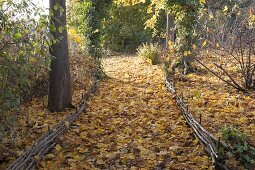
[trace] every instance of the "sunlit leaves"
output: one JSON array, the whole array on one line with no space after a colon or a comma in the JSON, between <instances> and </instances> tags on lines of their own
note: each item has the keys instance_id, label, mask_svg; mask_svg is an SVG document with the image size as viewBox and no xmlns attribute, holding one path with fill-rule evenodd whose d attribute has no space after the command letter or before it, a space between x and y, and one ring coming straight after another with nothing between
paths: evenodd
<instances>
[{"instance_id":1,"label":"sunlit leaves","mask_svg":"<svg viewBox=\"0 0 255 170\"><path fill-rule=\"evenodd\" d=\"M190 87L186 91L182 91L185 98L187 98L188 104L194 108L189 107L189 109L198 120L201 114L202 125L213 133L217 134L221 128L225 126L228 127L232 126L236 127L246 134L251 139L249 140L254 141L255 131L253 120L255 116L254 111L254 98L251 96L243 93L239 93L225 85L215 77L212 77L209 72L205 72L203 69L203 74L192 74L185 76L185 80L179 82L178 85L180 90L186 87ZM232 161L227 161L229 166L230 165L235 167L232 169L239 169L240 163L237 161L230 160ZM206 63L208 65L210 59L207 58ZM231 75L233 70L234 72L234 67L232 67Z\"/></svg>"},{"instance_id":2,"label":"sunlit leaves","mask_svg":"<svg viewBox=\"0 0 255 170\"><path fill-rule=\"evenodd\" d=\"M228 6L226 6L228 5L224 6L223 11L226 15L228 11Z\"/></svg>"},{"instance_id":3,"label":"sunlit leaves","mask_svg":"<svg viewBox=\"0 0 255 170\"><path fill-rule=\"evenodd\" d=\"M190 56L191 54L191 52L189 51L184 51L184 57Z\"/></svg>"},{"instance_id":4,"label":"sunlit leaves","mask_svg":"<svg viewBox=\"0 0 255 170\"><path fill-rule=\"evenodd\" d=\"M16 33L16 35L15 33L13 37L16 39L20 39L22 37L21 33Z\"/></svg>"},{"instance_id":5,"label":"sunlit leaves","mask_svg":"<svg viewBox=\"0 0 255 170\"><path fill-rule=\"evenodd\" d=\"M196 50L197 48L197 47L194 43L192 46L193 50Z\"/></svg>"},{"instance_id":6,"label":"sunlit leaves","mask_svg":"<svg viewBox=\"0 0 255 170\"><path fill-rule=\"evenodd\" d=\"M2 136L2 132L0 128L1 139L0 150L2 154L0 159L6 159L0 165L0 169L6 169L6 166L13 162L15 158L23 153L23 149L19 148L26 148L30 146L38 137L44 133L48 132L51 128L66 116L70 114L76 110L65 110L64 112L60 112L52 114L49 114L47 110L47 96L40 98L33 98L31 102L27 102L22 104L18 118L12 118L12 111L14 114L18 113L14 110L8 112L2 113L2 118L7 117L5 124L8 121L12 122L16 119L19 119L14 124L8 125L13 127L8 133L14 133L15 131L16 136L7 136L9 135ZM73 98L73 104L78 105L86 88L90 87L91 83L93 80L93 74L95 74L90 71L95 67L92 59L81 54L77 47L71 50L70 61L71 72L73 79L73 85L74 89ZM58 152L65 151L65 147L61 144L57 144L54 149L54 152L49 154L45 155L46 161L41 164L42 167L46 169L50 169L57 164L50 162L56 158L56 152L58 156L58 162L60 162L64 159L66 154L58 154ZM36 64L36 58L30 57L29 60L29 64ZM80 131L83 131L88 127L84 124L79 127ZM40 90L35 92L37 93L43 91L43 88L41 86L35 88ZM67 121L65 124L67 128L73 127ZM81 150L79 151L85 153L85 150ZM0 125L4 125L2 121ZM4 149L10 147L12 149ZM84 132L82 135L86 135Z\"/></svg>"},{"instance_id":7,"label":"sunlit leaves","mask_svg":"<svg viewBox=\"0 0 255 170\"><path fill-rule=\"evenodd\" d=\"M42 14L42 9L39 8L29 0L16 1L12 0L5 1L0 1L0 69L0 112L1 116L0 121L0 139L5 138L9 139L4 147L16 145L20 145L21 141L18 135L13 136L12 134L17 133L16 127L17 121L17 115L19 115L21 109L20 105L23 100L28 100L31 96L31 89L35 81L39 81L46 77L47 68L50 61L50 55L47 54L50 39L49 31L47 31L47 16ZM1 160L2 161L11 153L15 154L16 150L10 151L3 149L0 144ZM21 125L26 124L26 121L22 120ZM39 124L36 128L40 129ZM39 90L43 92L43 88ZM14 159L13 156L10 160Z\"/></svg>"},{"instance_id":8,"label":"sunlit leaves","mask_svg":"<svg viewBox=\"0 0 255 170\"><path fill-rule=\"evenodd\" d=\"M84 40L74 27L71 27L68 31L68 36L70 39L72 41L78 44L80 47L81 48L83 49L84 47Z\"/></svg>"},{"instance_id":9,"label":"sunlit leaves","mask_svg":"<svg viewBox=\"0 0 255 170\"><path fill-rule=\"evenodd\" d=\"M202 43L202 47L205 47L207 44L207 40L206 40Z\"/></svg>"},{"instance_id":10,"label":"sunlit leaves","mask_svg":"<svg viewBox=\"0 0 255 170\"><path fill-rule=\"evenodd\" d=\"M145 0L114 0L115 3L121 5L127 6L131 5L135 5L139 3L144 3L147 1Z\"/></svg>"},{"instance_id":11,"label":"sunlit leaves","mask_svg":"<svg viewBox=\"0 0 255 170\"><path fill-rule=\"evenodd\" d=\"M37 61L36 60L34 57L30 57L29 59L29 63L32 64L33 64Z\"/></svg>"},{"instance_id":12,"label":"sunlit leaves","mask_svg":"<svg viewBox=\"0 0 255 170\"><path fill-rule=\"evenodd\" d=\"M207 3L206 2L206 0L199 0L201 4Z\"/></svg>"},{"instance_id":13,"label":"sunlit leaves","mask_svg":"<svg viewBox=\"0 0 255 170\"><path fill-rule=\"evenodd\" d=\"M252 7L251 6L248 10L248 22L249 28L255 28L255 17L254 8Z\"/></svg>"},{"instance_id":14,"label":"sunlit leaves","mask_svg":"<svg viewBox=\"0 0 255 170\"><path fill-rule=\"evenodd\" d=\"M163 83L164 77L163 72L156 66L149 65L141 59L137 57L116 56L113 58L108 58L104 60L104 67L106 71L111 78L101 83L96 94L89 100L87 114L83 114L80 118L70 130L61 143L61 150L55 154L55 157L49 161L53 164L58 164L59 168L90 169L152 169L158 166L164 158L169 156L174 160L174 164L170 162L165 163L166 169L173 169L177 166L181 168L190 168L197 169L210 167L211 163L208 157L204 153L202 148L192 135L192 132L187 127L183 118L179 115L178 111L165 88ZM86 164L80 164L80 162L86 162ZM61 161L62 156L64 157Z\"/></svg>"}]
</instances>

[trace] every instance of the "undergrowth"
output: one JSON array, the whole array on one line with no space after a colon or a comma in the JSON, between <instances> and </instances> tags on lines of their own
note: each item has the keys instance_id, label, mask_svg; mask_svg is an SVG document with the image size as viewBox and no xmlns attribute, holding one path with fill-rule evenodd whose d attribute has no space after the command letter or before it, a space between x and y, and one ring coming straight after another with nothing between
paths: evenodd
<instances>
[{"instance_id":1,"label":"undergrowth","mask_svg":"<svg viewBox=\"0 0 255 170\"><path fill-rule=\"evenodd\" d=\"M147 61L153 65L159 64L160 62L160 54L161 54L160 50L160 46L157 44L150 43L152 44L145 43L138 47L137 51L137 55Z\"/></svg>"},{"instance_id":2,"label":"undergrowth","mask_svg":"<svg viewBox=\"0 0 255 170\"><path fill-rule=\"evenodd\" d=\"M220 131L224 141L228 143L231 146L232 150L233 153L228 153L229 156L237 159L243 164L245 168L250 169L255 168L255 148L248 143L247 141L247 137L235 128L231 127L224 127Z\"/></svg>"}]
</instances>

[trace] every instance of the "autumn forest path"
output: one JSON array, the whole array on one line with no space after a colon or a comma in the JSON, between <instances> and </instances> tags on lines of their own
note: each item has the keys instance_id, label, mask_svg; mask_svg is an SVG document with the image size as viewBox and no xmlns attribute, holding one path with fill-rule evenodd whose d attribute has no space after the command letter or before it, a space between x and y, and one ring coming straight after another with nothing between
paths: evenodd
<instances>
[{"instance_id":1,"label":"autumn forest path","mask_svg":"<svg viewBox=\"0 0 255 170\"><path fill-rule=\"evenodd\" d=\"M208 169L211 165L211 161L205 153L202 147L194 137L190 128L185 124L185 120L181 115L170 94L166 89L164 83L164 75L161 69L157 66L153 66L146 63L141 58L130 56L118 56L104 59L103 62L105 71L110 78L100 83L98 90L88 101L88 108L86 113L81 115L74 125L72 125L69 131L63 138L61 145L56 154L53 158L42 162L42 167L54 166L65 169Z\"/></svg>"}]
</instances>

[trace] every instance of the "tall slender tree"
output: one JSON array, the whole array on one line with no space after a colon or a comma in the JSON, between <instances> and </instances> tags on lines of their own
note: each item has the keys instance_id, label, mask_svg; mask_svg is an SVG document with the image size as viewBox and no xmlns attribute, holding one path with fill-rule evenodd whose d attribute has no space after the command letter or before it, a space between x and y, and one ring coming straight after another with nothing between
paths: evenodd
<instances>
[{"instance_id":1,"label":"tall slender tree","mask_svg":"<svg viewBox=\"0 0 255 170\"><path fill-rule=\"evenodd\" d=\"M67 35L66 24L66 0L50 0L50 8L51 16L50 23L51 21L50 31L54 38L54 42L50 47L50 54L54 57L51 63L51 70L49 75L49 79L50 83L49 88L48 104L50 112L60 111L71 106L72 95L71 94L71 79L69 66L68 47Z\"/></svg>"},{"instance_id":2,"label":"tall slender tree","mask_svg":"<svg viewBox=\"0 0 255 170\"><path fill-rule=\"evenodd\" d=\"M169 47L168 42L170 41L174 42L175 41L175 37L174 33L175 35L173 28L174 30L174 17L171 13L167 12L167 18L166 16L167 21L166 24L167 22L166 29L166 48L168 49Z\"/></svg>"}]
</instances>

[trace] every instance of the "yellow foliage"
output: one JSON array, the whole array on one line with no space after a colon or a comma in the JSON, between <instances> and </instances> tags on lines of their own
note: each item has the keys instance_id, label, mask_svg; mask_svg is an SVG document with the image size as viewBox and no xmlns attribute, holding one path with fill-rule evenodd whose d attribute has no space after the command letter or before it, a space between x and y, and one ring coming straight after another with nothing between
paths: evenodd
<instances>
[{"instance_id":1,"label":"yellow foliage","mask_svg":"<svg viewBox=\"0 0 255 170\"><path fill-rule=\"evenodd\" d=\"M193 73L188 75L184 77L182 82L182 76L180 76L178 84L178 93L182 92L184 98L189 106L189 110L195 116L196 120L199 120L201 114L201 121L203 126L215 135L217 135L218 130L224 126L232 126L236 127L242 131L247 136L249 136L250 141L255 141L255 129L253 125L254 115L255 117L254 106L255 101L253 95L249 95L237 92L237 91L229 87L224 85L224 83L217 78L212 76L209 71L207 72L197 64L194 66L202 70L199 74ZM220 72L216 72L216 68L212 67L212 63L216 61L209 57L202 61L206 66L212 68L216 73L220 74ZM229 59L227 57L223 58L222 59L224 63ZM215 42L214 46L220 47L220 44L216 43ZM234 74L234 70L229 72L235 76L239 76ZM196 95L198 90L201 95ZM207 43L206 41L203 43L204 47ZM197 158L195 161L196 162L200 161ZM184 88L188 88L184 91L183 90ZM234 164L230 163L231 167ZM192 141L195 143L198 141ZM200 74L202 71L204 73Z\"/></svg>"},{"instance_id":2,"label":"yellow foliage","mask_svg":"<svg viewBox=\"0 0 255 170\"><path fill-rule=\"evenodd\" d=\"M207 44L207 40L205 40L202 45L202 47L205 47Z\"/></svg>"},{"instance_id":3,"label":"yellow foliage","mask_svg":"<svg viewBox=\"0 0 255 170\"><path fill-rule=\"evenodd\" d=\"M184 57L186 57L190 55L192 53L189 51L184 51Z\"/></svg>"},{"instance_id":4,"label":"yellow foliage","mask_svg":"<svg viewBox=\"0 0 255 170\"><path fill-rule=\"evenodd\" d=\"M70 28L69 31L71 36L75 36L77 34L76 29L72 28Z\"/></svg>"},{"instance_id":5,"label":"yellow foliage","mask_svg":"<svg viewBox=\"0 0 255 170\"><path fill-rule=\"evenodd\" d=\"M168 41L169 52L172 53L176 52L175 51L174 42L172 41Z\"/></svg>"},{"instance_id":6,"label":"yellow foliage","mask_svg":"<svg viewBox=\"0 0 255 170\"><path fill-rule=\"evenodd\" d=\"M55 113L49 114L47 108L47 96L39 98L33 98L31 102L27 102L22 104L20 112L17 119L17 126L14 127L17 135L17 137L8 138L2 137L1 139L0 150L2 154L2 158L6 158L6 162L0 164L0 169L6 169L8 165L14 161L17 157L23 153L20 148L27 148L43 134L47 132L52 127L67 116L75 111L74 109L69 109L62 112ZM94 73L89 71L95 68L91 58L82 56L84 54L78 54L77 48L75 52L70 58L70 69L72 77L73 83L73 97L72 104L76 105L80 104L80 101L85 90L90 86ZM61 140L59 140L53 151L54 155L52 154L47 156L48 160L47 160L39 165L41 169L53 169L53 164L59 164L61 158L64 162L67 154L63 153L66 148L61 144ZM80 128L75 129L77 133L88 128L87 124L79 125ZM12 147L12 152L6 152L1 149L2 145L4 148ZM28 60L29 63L33 64L37 58L31 56ZM55 157L55 152L61 152L64 154L57 154L57 160ZM15 145L10 144L12 140L15 140ZM68 128L70 123L67 122L65 124ZM85 74L85 69L88 69ZM82 135L87 136L85 133ZM34 158L39 159L37 156ZM16 114L16 110L14 110Z\"/></svg>"},{"instance_id":7,"label":"yellow foliage","mask_svg":"<svg viewBox=\"0 0 255 170\"><path fill-rule=\"evenodd\" d=\"M223 11L225 13L229 12L228 11L228 6L224 6Z\"/></svg>"},{"instance_id":8,"label":"yellow foliage","mask_svg":"<svg viewBox=\"0 0 255 170\"><path fill-rule=\"evenodd\" d=\"M251 14L248 19L248 23L250 28L254 28L255 26L255 15L253 14Z\"/></svg>"},{"instance_id":9,"label":"yellow foliage","mask_svg":"<svg viewBox=\"0 0 255 170\"><path fill-rule=\"evenodd\" d=\"M29 63L32 64L33 64L37 61L36 60L34 57L30 57L29 59Z\"/></svg>"},{"instance_id":10,"label":"yellow foliage","mask_svg":"<svg viewBox=\"0 0 255 170\"><path fill-rule=\"evenodd\" d=\"M153 13L152 6L149 6L147 9L147 13L149 14Z\"/></svg>"},{"instance_id":11,"label":"yellow foliage","mask_svg":"<svg viewBox=\"0 0 255 170\"><path fill-rule=\"evenodd\" d=\"M213 19L214 17L214 16L211 12L209 15L209 20Z\"/></svg>"},{"instance_id":12,"label":"yellow foliage","mask_svg":"<svg viewBox=\"0 0 255 170\"><path fill-rule=\"evenodd\" d=\"M194 43L192 46L192 47L194 50L198 48L197 47Z\"/></svg>"},{"instance_id":13,"label":"yellow foliage","mask_svg":"<svg viewBox=\"0 0 255 170\"><path fill-rule=\"evenodd\" d=\"M174 48L174 42L172 41L168 41L168 44L169 48Z\"/></svg>"},{"instance_id":14,"label":"yellow foliage","mask_svg":"<svg viewBox=\"0 0 255 170\"><path fill-rule=\"evenodd\" d=\"M70 28L69 31L69 35L70 39L74 41L79 44L82 42L82 38L81 37L77 32L75 28Z\"/></svg>"},{"instance_id":15,"label":"yellow foliage","mask_svg":"<svg viewBox=\"0 0 255 170\"><path fill-rule=\"evenodd\" d=\"M199 0L201 4L204 4L206 1L207 0Z\"/></svg>"}]
</instances>

